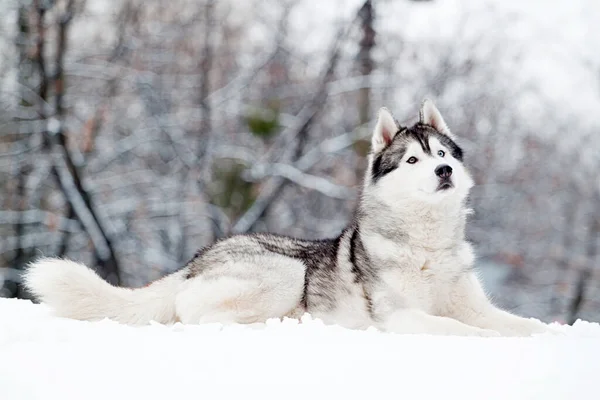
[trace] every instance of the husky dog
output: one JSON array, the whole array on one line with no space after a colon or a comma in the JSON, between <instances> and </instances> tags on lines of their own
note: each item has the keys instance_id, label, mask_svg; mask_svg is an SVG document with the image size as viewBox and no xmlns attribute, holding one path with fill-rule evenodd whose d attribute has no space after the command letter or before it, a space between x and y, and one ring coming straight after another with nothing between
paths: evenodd
<instances>
[{"instance_id":1,"label":"husky dog","mask_svg":"<svg viewBox=\"0 0 600 400\"><path fill-rule=\"evenodd\" d=\"M181 269L142 288L131 289L112 286L84 265L63 259L44 258L31 264L24 275L26 287L41 301L45 302L60 316L83 320L112 319L125 324L140 325L155 321L161 323L257 323L272 318L297 318L306 313L328 324L336 324L352 329L364 329L373 326L383 331L408 334L487 336L523 336L551 331L550 327L538 320L519 317L496 307L490 301L473 269L474 255L471 246L465 239L465 223L469 211L465 203L473 181L463 164L463 152L435 105L428 99L421 104L418 122L411 126L400 126L386 108L380 109L372 137L367 169L361 194L352 220L337 238L322 240L303 240L265 233L230 236L202 249Z\"/></svg>"}]
</instances>

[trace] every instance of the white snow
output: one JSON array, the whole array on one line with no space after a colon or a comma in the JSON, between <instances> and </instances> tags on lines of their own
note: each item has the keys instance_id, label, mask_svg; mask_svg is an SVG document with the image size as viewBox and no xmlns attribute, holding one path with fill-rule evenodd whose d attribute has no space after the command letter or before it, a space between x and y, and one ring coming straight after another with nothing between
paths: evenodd
<instances>
[{"instance_id":1,"label":"white snow","mask_svg":"<svg viewBox=\"0 0 600 400\"><path fill-rule=\"evenodd\" d=\"M355 331L325 325L306 316L300 324L297 320L273 321L253 326L189 325L155 325L133 328L110 321L84 322L53 317L44 305L37 305L26 300L0 299L0 399L226 399L241 398L314 399L383 398L406 399L545 399L593 398L600 361L600 324L579 321L571 327L561 325L562 335L543 335L526 338L477 338L387 334L375 330Z\"/></svg>"}]
</instances>

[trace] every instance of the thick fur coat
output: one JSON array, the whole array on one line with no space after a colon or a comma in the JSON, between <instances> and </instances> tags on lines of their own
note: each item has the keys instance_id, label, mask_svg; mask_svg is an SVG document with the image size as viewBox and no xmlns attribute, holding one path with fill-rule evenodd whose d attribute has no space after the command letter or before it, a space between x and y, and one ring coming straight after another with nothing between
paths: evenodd
<instances>
[{"instance_id":1,"label":"thick fur coat","mask_svg":"<svg viewBox=\"0 0 600 400\"><path fill-rule=\"evenodd\" d=\"M39 300L45 302L60 316L84 320L110 318L125 324L139 325L154 321L162 323L249 323L262 322L269 318L298 317L307 312L327 323L354 329L374 327L387 332L479 336L523 336L550 331L549 326L537 320L519 317L493 305L484 291L473 268L475 257L471 246L465 239L465 225L469 211L465 204L473 182L463 163L463 151L434 104L427 99L421 106L418 122L409 127L400 127L388 109L381 108L373 133L368 165L359 201L352 220L337 238L310 241L263 233L231 236L200 250L182 269L143 288L133 289L111 286L90 269L76 262L53 258L41 259L30 265L25 274L26 286Z\"/></svg>"}]
</instances>

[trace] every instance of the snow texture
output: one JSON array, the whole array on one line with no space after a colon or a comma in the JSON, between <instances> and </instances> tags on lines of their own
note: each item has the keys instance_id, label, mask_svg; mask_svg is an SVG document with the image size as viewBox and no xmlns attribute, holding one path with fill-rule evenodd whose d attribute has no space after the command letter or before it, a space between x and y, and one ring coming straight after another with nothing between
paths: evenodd
<instances>
[{"instance_id":1,"label":"snow texture","mask_svg":"<svg viewBox=\"0 0 600 400\"><path fill-rule=\"evenodd\" d=\"M34 304L26 300L0 299L0 398L5 399L225 399L234 398L321 399L375 398L430 399L545 399L594 398L600 361L600 324L577 321L572 327L559 326L564 335L543 335L526 338L477 338L387 334L375 330L355 331L326 325L305 315L301 322L289 319L250 326L209 324L205 325L153 325L135 328L109 321L85 322L53 317L46 306Z\"/></svg>"}]
</instances>

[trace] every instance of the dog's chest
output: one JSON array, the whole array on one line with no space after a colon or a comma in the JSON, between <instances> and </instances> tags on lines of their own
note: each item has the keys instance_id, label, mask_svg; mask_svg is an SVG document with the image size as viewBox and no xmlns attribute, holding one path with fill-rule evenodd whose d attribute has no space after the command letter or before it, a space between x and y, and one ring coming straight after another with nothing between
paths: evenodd
<instances>
[{"instance_id":1,"label":"dog's chest","mask_svg":"<svg viewBox=\"0 0 600 400\"><path fill-rule=\"evenodd\" d=\"M378 284L374 289L377 293L376 297L385 299L394 306L418 308L431 313L446 302L459 278L467 271L474 261L474 257L470 245L464 241L448 247L433 249L409 243L398 243L377 235L365 235L363 238L372 262L378 272Z\"/></svg>"},{"instance_id":2,"label":"dog's chest","mask_svg":"<svg viewBox=\"0 0 600 400\"><path fill-rule=\"evenodd\" d=\"M382 280L386 289L394 292L390 295L399 299L404 306L412 308L418 308L430 313L435 313L436 309L449 297L455 284L467 268L468 260L461 256L460 252L455 250L439 251L440 252L413 251L395 266L387 268L382 274Z\"/></svg>"}]
</instances>

